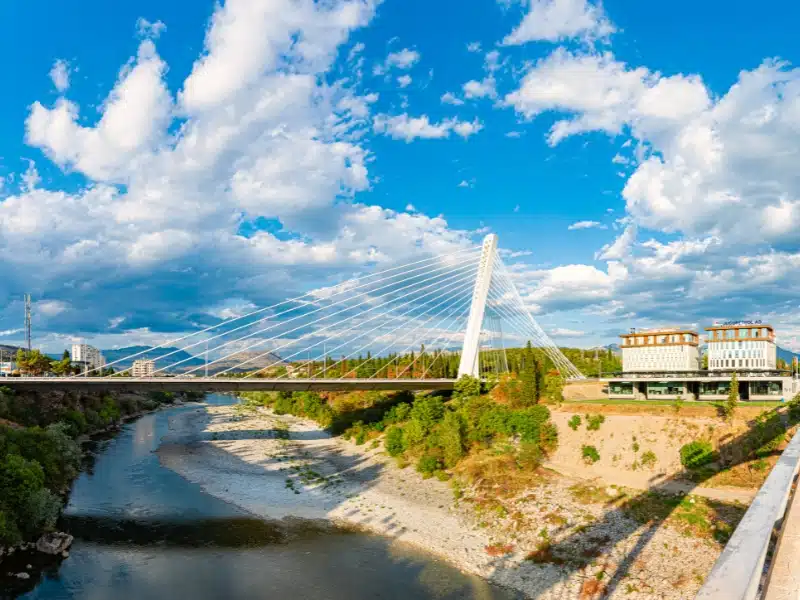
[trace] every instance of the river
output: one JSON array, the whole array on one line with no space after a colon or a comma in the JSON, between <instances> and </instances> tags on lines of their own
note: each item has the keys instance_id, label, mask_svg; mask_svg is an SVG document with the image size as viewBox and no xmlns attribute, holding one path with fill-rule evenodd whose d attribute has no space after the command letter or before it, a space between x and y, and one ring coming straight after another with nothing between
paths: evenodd
<instances>
[{"instance_id":1,"label":"river","mask_svg":"<svg viewBox=\"0 0 800 600\"><path fill-rule=\"evenodd\" d=\"M195 410L195 406L170 408L144 416L124 427L115 437L95 443L95 455L75 482L61 527L76 537L68 558L8 590L1 596L51 600L77 598L126 600L188 598L326 600L391 599L456 599L505 600L521 596L463 573L433 555L383 537L298 526L287 536L285 528L272 525L208 494L161 465L155 452L169 433L169 418L184 410ZM232 403L230 396L209 395L208 403ZM189 444L193 440L172 438L169 443ZM43 565L43 558L31 555L30 560Z\"/></svg>"}]
</instances>

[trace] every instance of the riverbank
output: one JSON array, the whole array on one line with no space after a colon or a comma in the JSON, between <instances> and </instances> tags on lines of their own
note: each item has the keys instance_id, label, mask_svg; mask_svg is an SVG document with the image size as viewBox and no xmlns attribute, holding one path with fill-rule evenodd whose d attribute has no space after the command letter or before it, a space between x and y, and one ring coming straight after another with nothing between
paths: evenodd
<instances>
[{"instance_id":1,"label":"riverbank","mask_svg":"<svg viewBox=\"0 0 800 600\"><path fill-rule=\"evenodd\" d=\"M11 577L26 581L38 571L49 568L58 560L68 557L73 536L52 530L69 500L72 484L94 454L91 449L94 440L113 436L126 424L158 410L198 399L194 396L160 395L156 398L136 393L117 395L85 395L79 398L56 392L43 395L33 393L15 394L0 389L1 413L17 420L0 419L0 436L2 483L0 502L0 543L0 569L0 579ZM22 514L19 525L12 520Z\"/></svg>"},{"instance_id":2,"label":"riverbank","mask_svg":"<svg viewBox=\"0 0 800 600\"><path fill-rule=\"evenodd\" d=\"M263 518L289 522L293 519L312 519L381 534L436 553L460 569L537 598L590 598L601 597L691 599L721 550L724 522L704 527L708 514L727 515L731 528L744 510L693 497L663 499L618 486L599 487L552 473L537 476L523 494L503 500L470 489L454 492L449 483L423 478L410 468L399 469L378 443L359 446L330 436L314 422L287 416L278 417L263 408L249 412L233 407L204 407L171 418L171 439L158 450L161 462L210 494Z\"/></svg>"}]
</instances>

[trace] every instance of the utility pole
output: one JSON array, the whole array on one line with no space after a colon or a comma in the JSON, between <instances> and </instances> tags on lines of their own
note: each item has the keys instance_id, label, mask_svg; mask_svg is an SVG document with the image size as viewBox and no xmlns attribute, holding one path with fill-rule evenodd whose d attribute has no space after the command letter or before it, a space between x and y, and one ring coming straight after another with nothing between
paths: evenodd
<instances>
[{"instance_id":1,"label":"utility pole","mask_svg":"<svg viewBox=\"0 0 800 600\"><path fill-rule=\"evenodd\" d=\"M25 314L25 330L27 349L30 352L32 348L31 331L31 298L30 294L24 294Z\"/></svg>"}]
</instances>

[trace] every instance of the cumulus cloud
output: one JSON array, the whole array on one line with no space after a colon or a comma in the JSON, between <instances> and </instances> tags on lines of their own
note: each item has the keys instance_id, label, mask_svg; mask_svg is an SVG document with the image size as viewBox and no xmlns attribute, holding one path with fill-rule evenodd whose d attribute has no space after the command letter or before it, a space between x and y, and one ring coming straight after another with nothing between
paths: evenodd
<instances>
[{"instance_id":1,"label":"cumulus cloud","mask_svg":"<svg viewBox=\"0 0 800 600\"><path fill-rule=\"evenodd\" d=\"M471 233L450 228L445 218L391 210L354 201L356 192L369 188L369 153L361 139L373 126L371 108L378 94L359 94L356 81L337 81L326 76L352 30L370 21L375 3L363 0L334 0L325 3L284 1L273 3L228 2L215 8L202 51L174 97L165 83L168 67L157 51L153 27L143 32L136 55L123 67L95 122L85 117L79 105L60 97L52 105L35 101L26 120L26 139L66 171L76 171L87 178L84 186L70 191L44 188L32 165L22 187L0 202L0 299L9 315L21 312L16 299L25 290L40 298L59 298L63 305L43 304L37 308L42 338L59 345L69 336L95 333L103 343L168 339L171 334L206 324L250 305L261 305L372 267L423 255L445 253L471 243ZM404 138L437 132L466 137L480 130L480 123L450 119L437 124L400 117L389 129L407 127ZM114 340L101 331L114 326ZM14 326L3 316L0 328Z\"/></svg>"},{"instance_id":2,"label":"cumulus cloud","mask_svg":"<svg viewBox=\"0 0 800 600\"><path fill-rule=\"evenodd\" d=\"M413 81L411 76L409 75L402 75L397 78L397 81L400 88L404 88L410 85Z\"/></svg>"},{"instance_id":3,"label":"cumulus cloud","mask_svg":"<svg viewBox=\"0 0 800 600\"><path fill-rule=\"evenodd\" d=\"M389 136L395 139L400 139L410 142L416 139L439 139L448 138L453 132L464 138L470 137L482 129L482 124L476 120L471 122L461 121L452 118L443 120L437 123L431 122L429 116L412 117L407 114L392 116L380 114L373 119L373 126L375 131Z\"/></svg>"},{"instance_id":4,"label":"cumulus cloud","mask_svg":"<svg viewBox=\"0 0 800 600\"><path fill-rule=\"evenodd\" d=\"M544 41L555 42L566 39L579 37L589 40L606 38L616 30L605 14L601 5L584 0L530 0L528 11L521 22L502 42L507 45L518 45L533 41Z\"/></svg>"},{"instance_id":5,"label":"cumulus cloud","mask_svg":"<svg viewBox=\"0 0 800 600\"><path fill-rule=\"evenodd\" d=\"M386 64L401 69L409 69L420 60L420 54L416 50L412 50L405 48L399 51L389 54L386 60Z\"/></svg>"},{"instance_id":6,"label":"cumulus cloud","mask_svg":"<svg viewBox=\"0 0 800 600\"><path fill-rule=\"evenodd\" d=\"M70 75L70 68L69 63L59 58L54 64L49 74L52 81L56 89L60 93L64 93L69 87L70 83L69 79Z\"/></svg>"},{"instance_id":7,"label":"cumulus cloud","mask_svg":"<svg viewBox=\"0 0 800 600\"><path fill-rule=\"evenodd\" d=\"M582 220L574 223L568 226L568 230L577 230L594 228L598 228L605 229L606 227L601 223L597 221L587 220Z\"/></svg>"},{"instance_id":8,"label":"cumulus cloud","mask_svg":"<svg viewBox=\"0 0 800 600\"><path fill-rule=\"evenodd\" d=\"M450 92L447 92L441 96L440 101L444 104L448 104L458 106L463 105L465 102Z\"/></svg>"},{"instance_id":9,"label":"cumulus cloud","mask_svg":"<svg viewBox=\"0 0 800 600\"><path fill-rule=\"evenodd\" d=\"M151 22L144 18L140 17L137 21L136 26L137 33L140 37L145 38L157 39L166 29L166 25L160 21Z\"/></svg>"}]
</instances>

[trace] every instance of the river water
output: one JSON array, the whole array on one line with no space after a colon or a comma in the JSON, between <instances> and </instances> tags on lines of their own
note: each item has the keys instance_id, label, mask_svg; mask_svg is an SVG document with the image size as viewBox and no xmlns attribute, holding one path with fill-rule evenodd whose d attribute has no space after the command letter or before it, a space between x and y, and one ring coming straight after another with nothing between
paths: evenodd
<instances>
[{"instance_id":1,"label":"river water","mask_svg":"<svg viewBox=\"0 0 800 600\"><path fill-rule=\"evenodd\" d=\"M96 455L74 484L62 527L76 537L68 558L23 582L3 581L10 586L0 596L50 600L75 598L127 600L186 598L321 600L399 599L457 599L506 600L520 596L488 584L484 580L464 574L434 556L389 539L362 534L301 529L287 537L285 530L253 517L238 508L209 495L161 465L155 452L169 431L169 418L182 410L195 410L195 406L170 408L144 416L124 427L114 438L96 443ZM232 402L230 397L211 395L207 400L212 403ZM29 560L41 563L43 559L32 555Z\"/></svg>"}]
</instances>

